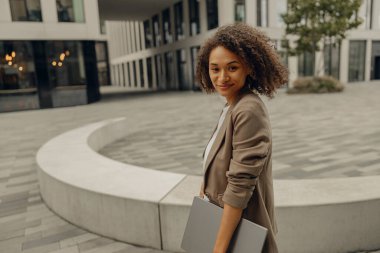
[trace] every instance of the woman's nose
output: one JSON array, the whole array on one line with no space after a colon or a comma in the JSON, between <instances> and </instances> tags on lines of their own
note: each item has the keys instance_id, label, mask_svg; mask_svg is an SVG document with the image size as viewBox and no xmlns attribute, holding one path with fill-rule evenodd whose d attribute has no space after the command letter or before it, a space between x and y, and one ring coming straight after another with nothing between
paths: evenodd
<instances>
[{"instance_id":1,"label":"woman's nose","mask_svg":"<svg viewBox=\"0 0 380 253\"><path fill-rule=\"evenodd\" d=\"M227 71L222 71L221 73L221 77L222 81L227 81L229 78Z\"/></svg>"}]
</instances>

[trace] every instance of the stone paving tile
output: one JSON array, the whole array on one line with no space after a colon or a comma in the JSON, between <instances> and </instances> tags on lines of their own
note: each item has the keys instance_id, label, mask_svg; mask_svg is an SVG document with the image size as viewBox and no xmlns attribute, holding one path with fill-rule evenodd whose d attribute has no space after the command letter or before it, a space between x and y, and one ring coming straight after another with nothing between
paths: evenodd
<instances>
[{"instance_id":1,"label":"stone paving tile","mask_svg":"<svg viewBox=\"0 0 380 253\"><path fill-rule=\"evenodd\" d=\"M0 148L0 253L11 253L45 253L97 252L116 253L170 253L147 248L143 248L119 242L93 234L74 226L50 211L41 199L37 177L37 166L35 158L38 149L50 139L66 131L94 122L117 117L125 117L130 120L125 139L116 142L104 148L101 152L107 156L115 155L114 159L146 167L197 175L202 175L202 153L216 123L224 102L220 97L213 95L209 96L199 93L171 92L141 96L113 99L84 106L6 113L0 114L0 139L2 140ZM348 86L343 94L313 95L299 95L289 96L280 91L274 100L265 100L270 114L273 132L274 174L276 178L287 178L361 176L380 175L380 132L379 103L380 91L379 87L367 85L365 86Z\"/></svg>"}]
</instances>

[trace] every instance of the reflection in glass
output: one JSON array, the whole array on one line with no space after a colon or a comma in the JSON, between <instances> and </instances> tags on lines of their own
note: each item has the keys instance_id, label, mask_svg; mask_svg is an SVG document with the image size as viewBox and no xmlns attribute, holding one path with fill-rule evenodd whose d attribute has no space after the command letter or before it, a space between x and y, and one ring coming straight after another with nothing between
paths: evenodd
<instances>
[{"instance_id":1,"label":"reflection in glass","mask_svg":"<svg viewBox=\"0 0 380 253\"><path fill-rule=\"evenodd\" d=\"M366 41L350 41L349 46L349 75L348 79L350 82L357 81L364 81L365 65L366 43Z\"/></svg>"},{"instance_id":2,"label":"reflection in glass","mask_svg":"<svg viewBox=\"0 0 380 253\"><path fill-rule=\"evenodd\" d=\"M40 0L10 0L10 6L12 18L12 21L35 21L39 22L42 21L41 9Z\"/></svg>"},{"instance_id":3,"label":"reflection in glass","mask_svg":"<svg viewBox=\"0 0 380 253\"><path fill-rule=\"evenodd\" d=\"M339 79L340 56L340 46L338 45L334 47L333 45L329 43L325 45L324 50L324 71L326 75L329 75L337 79Z\"/></svg>"},{"instance_id":4,"label":"reflection in glass","mask_svg":"<svg viewBox=\"0 0 380 253\"><path fill-rule=\"evenodd\" d=\"M214 29L214 28L218 27L218 0L206 0L207 14L207 18L208 30Z\"/></svg>"},{"instance_id":5,"label":"reflection in glass","mask_svg":"<svg viewBox=\"0 0 380 253\"><path fill-rule=\"evenodd\" d=\"M180 2L179 2L174 5L174 9L175 29L175 40L181 40L185 38L184 33L185 26L183 18L183 5L182 1Z\"/></svg>"},{"instance_id":6,"label":"reflection in glass","mask_svg":"<svg viewBox=\"0 0 380 253\"><path fill-rule=\"evenodd\" d=\"M189 12L190 30L190 35L192 36L200 33L200 29L199 10L199 0L188 0L189 2Z\"/></svg>"},{"instance_id":7,"label":"reflection in glass","mask_svg":"<svg viewBox=\"0 0 380 253\"><path fill-rule=\"evenodd\" d=\"M61 22L85 22L84 13L83 0L56 0L56 4L58 17L58 21Z\"/></svg>"},{"instance_id":8,"label":"reflection in glass","mask_svg":"<svg viewBox=\"0 0 380 253\"><path fill-rule=\"evenodd\" d=\"M235 0L235 21L240 22L245 22L246 19L245 14L245 0Z\"/></svg>"},{"instance_id":9,"label":"reflection in glass","mask_svg":"<svg viewBox=\"0 0 380 253\"><path fill-rule=\"evenodd\" d=\"M186 76L185 78L186 72L186 51L183 49L181 49L176 51L177 57L178 74L179 90L188 90L189 88L186 83Z\"/></svg>"},{"instance_id":10,"label":"reflection in glass","mask_svg":"<svg viewBox=\"0 0 380 253\"><path fill-rule=\"evenodd\" d=\"M315 55L313 53L309 52L304 52L304 53L298 56L298 74L301 76L313 76L314 74L315 59Z\"/></svg>"},{"instance_id":11,"label":"reflection in glass","mask_svg":"<svg viewBox=\"0 0 380 253\"><path fill-rule=\"evenodd\" d=\"M195 81L196 79L195 77L196 71L197 57L199 49L200 51L200 46L194 46L196 47L191 47L191 54L192 68L192 72L193 88L194 90L198 90L200 89L199 84Z\"/></svg>"},{"instance_id":12,"label":"reflection in glass","mask_svg":"<svg viewBox=\"0 0 380 253\"><path fill-rule=\"evenodd\" d=\"M371 80L380 80L380 41L373 41L372 44L371 64Z\"/></svg>"},{"instance_id":13,"label":"reflection in glass","mask_svg":"<svg viewBox=\"0 0 380 253\"><path fill-rule=\"evenodd\" d=\"M143 24L144 28L145 40L145 48L147 49L152 47L153 43L152 31L151 29L150 20L145 20Z\"/></svg>"},{"instance_id":14,"label":"reflection in glass","mask_svg":"<svg viewBox=\"0 0 380 253\"><path fill-rule=\"evenodd\" d=\"M171 25L170 18L170 8L166 9L162 12L163 26L164 40L164 44L171 43L172 41Z\"/></svg>"},{"instance_id":15,"label":"reflection in glass","mask_svg":"<svg viewBox=\"0 0 380 253\"><path fill-rule=\"evenodd\" d=\"M160 16L156 15L152 17L153 27L153 36L154 46L160 46L161 44L161 39L160 24L159 17Z\"/></svg>"},{"instance_id":16,"label":"reflection in glass","mask_svg":"<svg viewBox=\"0 0 380 253\"><path fill-rule=\"evenodd\" d=\"M165 78L166 80L167 90L173 90L175 89L174 85L174 73L173 69L174 67L173 56L173 52L168 52L164 54L165 66L166 73Z\"/></svg>"}]
</instances>

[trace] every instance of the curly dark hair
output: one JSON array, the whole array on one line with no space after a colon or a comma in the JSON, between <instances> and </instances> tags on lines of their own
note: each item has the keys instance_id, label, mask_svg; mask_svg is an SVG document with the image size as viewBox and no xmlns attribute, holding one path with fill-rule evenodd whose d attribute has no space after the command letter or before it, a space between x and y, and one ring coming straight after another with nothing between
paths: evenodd
<instances>
[{"instance_id":1,"label":"curly dark hair","mask_svg":"<svg viewBox=\"0 0 380 253\"><path fill-rule=\"evenodd\" d=\"M244 86L241 90L254 92L272 98L277 88L288 82L288 70L282 63L275 49L272 47L270 39L262 32L244 23L238 23L230 25L226 25L219 28L213 36L206 41L198 53L196 73L196 79L202 89L208 93L216 92L209 75L209 57L212 50L217 47L221 46L236 54L246 65L249 69L250 73L247 77Z\"/></svg>"}]
</instances>

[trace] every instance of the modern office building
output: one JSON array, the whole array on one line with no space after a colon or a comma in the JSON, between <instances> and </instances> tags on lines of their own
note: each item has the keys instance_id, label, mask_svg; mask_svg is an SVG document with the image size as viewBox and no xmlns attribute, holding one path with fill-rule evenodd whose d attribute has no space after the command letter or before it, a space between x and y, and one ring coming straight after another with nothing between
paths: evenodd
<instances>
[{"instance_id":1,"label":"modern office building","mask_svg":"<svg viewBox=\"0 0 380 253\"><path fill-rule=\"evenodd\" d=\"M322 69L325 73L333 76L348 84L368 82L380 84L380 0L363 0L359 13L364 21L359 28L349 31L346 39L336 48L327 45L324 52L319 52L314 56L310 54L304 54L298 57L288 57L281 46L285 29L279 14L286 12L287 6L287 0L191 0L169 1L142 0L138 1L127 0L121 1L99 0L99 5L115 16L110 15L107 19L120 20L124 21L105 21L110 59L112 85L123 87L130 90L141 89L166 90L192 90L199 89L194 81L195 61L198 50L203 41L213 33L218 26L240 21L248 23L263 30L274 41L283 60L290 69L290 83L299 76L311 75L321 53L325 55ZM111 3L118 4L118 8Z\"/></svg>"},{"instance_id":2,"label":"modern office building","mask_svg":"<svg viewBox=\"0 0 380 253\"><path fill-rule=\"evenodd\" d=\"M106 36L101 33L97 0L0 0L0 112L28 109L46 108L84 104L100 100L99 84L108 84L108 57L106 47Z\"/></svg>"}]
</instances>

